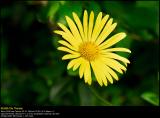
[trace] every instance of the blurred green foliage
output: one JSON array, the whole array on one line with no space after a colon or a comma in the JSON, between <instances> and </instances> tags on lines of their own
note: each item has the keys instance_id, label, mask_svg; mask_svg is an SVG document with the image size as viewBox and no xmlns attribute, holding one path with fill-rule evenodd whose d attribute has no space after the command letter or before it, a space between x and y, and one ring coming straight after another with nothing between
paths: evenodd
<instances>
[{"instance_id":1,"label":"blurred green foliage","mask_svg":"<svg viewBox=\"0 0 160 118\"><path fill-rule=\"evenodd\" d=\"M159 1L134 1L130 2L116 1L111 2L111 1L100 2L92 1L48 1L31 1L27 2L16 2L4 3L1 7L1 17L2 21L1 32L1 104L12 105L52 105L91 106L106 106L111 105L116 106L145 105L143 106L154 105L159 105L159 72L158 68L159 62L158 50L159 46ZM86 85L83 80L79 79L77 72L70 70L67 71L67 61L62 61L61 58L64 53L56 50L58 45L57 41L62 38L53 33L53 30L58 29L57 23L60 22L66 24L65 18L66 14L72 18L72 12L76 12L81 19L83 14L84 9L88 10L89 12L93 10L96 16L101 10L104 14L108 14L119 24L113 34L119 32L126 32L128 36L116 45L128 48L133 52L130 55L122 53L118 53L130 59L131 64L128 67L127 71L124 75L120 76L120 80L111 84L106 87L100 87L97 83L93 83L91 86Z\"/></svg>"}]
</instances>

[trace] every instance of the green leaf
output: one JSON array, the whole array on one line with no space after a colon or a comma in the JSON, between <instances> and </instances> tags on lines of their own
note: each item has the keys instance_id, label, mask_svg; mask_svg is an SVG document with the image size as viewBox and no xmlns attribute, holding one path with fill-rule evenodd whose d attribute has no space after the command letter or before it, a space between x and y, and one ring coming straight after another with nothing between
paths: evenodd
<instances>
[{"instance_id":1,"label":"green leaf","mask_svg":"<svg viewBox=\"0 0 160 118\"><path fill-rule=\"evenodd\" d=\"M45 83L44 82L46 81L42 80L40 80L32 84L32 90L37 93L38 97L37 96L37 101L38 103L42 103L44 101L48 98L48 93L49 95L48 89Z\"/></svg>"},{"instance_id":2,"label":"green leaf","mask_svg":"<svg viewBox=\"0 0 160 118\"><path fill-rule=\"evenodd\" d=\"M59 2L55 1L57 2L53 1L52 2L50 0L49 3L50 5L49 10L47 14L47 16L48 16L50 21L53 22L55 17L55 15L58 10L60 5ZM50 3L51 2L51 4Z\"/></svg>"},{"instance_id":3,"label":"green leaf","mask_svg":"<svg viewBox=\"0 0 160 118\"><path fill-rule=\"evenodd\" d=\"M154 31L155 34L159 36L159 27L158 29L159 23L159 2L153 1L138 1L134 3L130 3L124 2L122 5L122 2L112 1L106 1L101 4L103 10L107 13L112 17L113 17L115 21L119 23L121 22L131 30L135 31L133 32L138 32L145 29L149 29Z\"/></svg>"},{"instance_id":4,"label":"green leaf","mask_svg":"<svg viewBox=\"0 0 160 118\"><path fill-rule=\"evenodd\" d=\"M110 15L110 17L116 18L115 19L113 19L117 21L121 19L126 15L125 12L124 8L125 8L120 2L114 1L106 1L101 4L102 8L106 13Z\"/></svg>"},{"instance_id":5,"label":"green leaf","mask_svg":"<svg viewBox=\"0 0 160 118\"><path fill-rule=\"evenodd\" d=\"M60 5L59 6L59 2L55 1L49 1L49 3L45 6L41 6L40 12L37 14L37 17L40 23L41 22L47 23L49 21L53 22L54 19L55 21L55 16L57 15L55 15L58 10Z\"/></svg>"},{"instance_id":6,"label":"green leaf","mask_svg":"<svg viewBox=\"0 0 160 118\"><path fill-rule=\"evenodd\" d=\"M136 6L139 7L147 8L156 9L158 10L158 7L154 7L157 6L159 3L159 1L144 1L146 2L142 1L136 1Z\"/></svg>"},{"instance_id":7,"label":"green leaf","mask_svg":"<svg viewBox=\"0 0 160 118\"><path fill-rule=\"evenodd\" d=\"M140 31L139 32L140 37L141 36L143 40L148 41L150 41L154 39L153 35L148 31L146 30L142 30Z\"/></svg>"},{"instance_id":8,"label":"green leaf","mask_svg":"<svg viewBox=\"0 0 160 118\"><path fill-rule=\"evenodd\" d=\"M49 98L50 96L50 101L55 101L57 97L58 99L59 95L63 89L69 81L70 79L67 80L55 82L57 83L53 86L52 87L50 91L50 95ZM68 78L63 78L66 79Z\"/></svg>"},{"instance_id":9,"label":"green leaf","mask_svg":"<svg viewBox=\"0 0 160 118\"><path fill-rule=\"evenodd\" d=\"M96 18L99 12L101 12L101 8L97 2L95 1L87 1L84 7L85 7L85 8L88 12L89 15L91 11L93 11ZM94 18L94 20L95 20L95 19Z\"/></svg>"},{"instance_id":10,"label":"green leaf","mask_svg":"<svg viewBox=\"0 0 160 118\"><path fill-rule=\"evenodd\" d=\"M78 1L68 1L66 2L60 6L60 7L58 11L57 18L58 16L58 22L65 24L66 24L65 16L69 16L70 18L74 18L72 16L72 12L75 12L80 18L82 14L82 2Z\"/></svg>"},{"instance_id":11,"label":"green leaf","mask_svg":"<svg viewBox=\"0 0 160 118\"><path fill-rule=\"evenodd\" d=\"M56 66L59 64L55 62L56 64L52 66L48 67L39 68L38 71L37 71L40 76L45 78L46 79L50 79L53 80L58 78L56 77L60 77L62 74L64 70L63 66Z\"/></svg>"},{"instance_id":12,"label":"green leaf","mask_svg":"<svg viewBox=\"0 0 160 118\"><path fill-rule=\"evenodd\" d=\"M124 18L125 22L133 28L135 32L138 32L145 29L149 29L153 31L155 32L153 33L157 33L158 29L157 26L159 22L159 12L158 8L159 8L158 4L154 1L155 2L147 1L139 1L138 0L137 5L131 12L127 13Z\"/></svg>"},{"instance_id":13,"label":"green leaf","mask_svg":"<svg viewBox=\"0 0 160 118\"><path fill-rule=\"evenodd\" d=\"M92 71L92 75L91 76L93 81L97 81L97 80L93 72Z\"/></svg>"},{"instance_id":14,"label":"green leaf","mask_svg":"<svg viewBox=\"0 0 160 118\"><path fill-rule=\"evenodd\" d=\"M75 76L77 76L79 73L79 69L78 69L74 71L73 70L72 68L67 71L68 75Z\"/></svg>"},{"instance_id":15,"label":"green leaf","mask_svg":"<svg viewBox=\"0 0 160 118\"><path fill-rule=\"evenodd\" d=\"M160 105L159 104L159 100L158 96L154 93L150 92L146 92L142 94L141 97L148 102L156 106Z\"/></svg>"},{"instance_id":16,"label":"green leaf","mask_svg":"<svg viewBox=\"0 0 160 118\"><path fill-rule=\"evenodd\" d=\"M90 87L90 90L95 97L100 101L104 104L102 105L108 106L112 106L112 104L107 100L98 94L96 90L94 88Z\"/></svg>"},{"instance_id":17,"label":"green leaf","mask_svg":"<svg viewBox=\"0 0 160 118\"><path fill-rule=\"evenodd\" d=\"M89 89L88 85L84 84L84 82L82 83L81 81L78 88L79 89L80 103L81 106L90 106L94 104L93 101L93 99L94 97Z\"/></svg>"}]
</instances>

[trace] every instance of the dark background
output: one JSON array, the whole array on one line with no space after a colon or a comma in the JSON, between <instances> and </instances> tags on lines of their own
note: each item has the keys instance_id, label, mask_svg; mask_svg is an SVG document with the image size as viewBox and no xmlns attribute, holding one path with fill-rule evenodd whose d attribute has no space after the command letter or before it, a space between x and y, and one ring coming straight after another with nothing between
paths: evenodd
<instances>
[{"instance_id":1,"label":"dark background","mask_svg":"<svg viewBox=\"0 0 160 118\"><path fill-rule=\"evenodd\" d=\"M148 106L159 105L159 49L159 1L135 1L131 2L115 1L98 2L94 1L89 2L85 1L84 2L78 1L74 2L69 0L65 2L61 1L54 2L50 1L30 1L28 2L6 2L1 5L1 63L1 104L10 105L32 105L39 104L37 105L74 106L106 106L110 105L119 106ZM60 57L64 54L56 49L58 45L57 40L62 38L53 33L53 30L58 29L57 23L60 22L66 25L65 14L72 18L72 11L76 12L81 19L85 9L89 12L93 10L96 16L101 11L110 15L118 25L114 32L116 33L122 31L127 33L127 37L115 45L128 48L133 52L130 54L119 54L130 59L131 64L129 64L127 71L124 75L120 75L120 80L115 82L105 87L101 87L95 82L90 86L84 83L84 81L79 79L78 73L71 70L67 70L67 65L68 61L62 61Z\"/></svg>"}]
</instances>

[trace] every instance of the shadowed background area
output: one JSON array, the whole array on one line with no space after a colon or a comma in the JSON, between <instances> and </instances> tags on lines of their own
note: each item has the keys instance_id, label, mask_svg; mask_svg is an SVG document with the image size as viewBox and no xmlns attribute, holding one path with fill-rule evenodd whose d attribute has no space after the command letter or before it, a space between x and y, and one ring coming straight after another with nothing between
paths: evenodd
<instances>
[{"instance_id":1,"label":"shadowed background area","mask_svg":"<svg viewBox=\"0 0 160 118\"><path fill-rule=\"evenodd\" d=\"M134 1L130 2L114 1L115 2L108 1L104 2L88 1L75 1L77 2L69 1L30 1L28 2L6 2L1 5L1 50L1 104L8 105L50 105L63 106L61 105L70 106L106 106L110 105L119 106L146 106L159 105L159 54L159 1ZM53 30L58 29L57 23L59 22L66 25L65 17L66 15L72 18L72 11L76 12L81 20L85 9L90 13L93 9L96 17L101 10L104 14L109 14L114 19L113 21L118 23L117 27L113 33L126 32L127 37L115 45L122 47L129 48L132 52L131 54L119 53L121 55L129 59L131 63L128 66L127 72L123 75L119 75L120 80L108 85L107 87L101 87L95 82L90 86L84 83L84 80L79 79L77 71L67 70L67 65L68 61L62 61L61 57L65 54L57 50L58 45L57 41L62 38L53 33Z\"/></svg>"}]
</instances>

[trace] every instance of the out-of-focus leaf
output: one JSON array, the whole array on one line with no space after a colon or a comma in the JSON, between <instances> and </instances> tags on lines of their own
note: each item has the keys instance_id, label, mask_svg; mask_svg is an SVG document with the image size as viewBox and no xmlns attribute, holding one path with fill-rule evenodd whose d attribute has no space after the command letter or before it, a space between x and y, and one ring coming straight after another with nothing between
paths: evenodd
<instances>
[{"instance_id":1,"label":"out-of-focus leaf","mask_svg":"<svg viewBox=\"0 0 160 118\"><path fill-rule=\"evenodd\" d=\"M157 22L156 29L156 33L159 38L159 22ZM158 21L159 21L159 20L158 19Z\"/></svg>"},{"instance_id":2,"label":"out-of-focus leaf","mask_svg":"<svg viewBox=\"0 0 160 118\"><path fill-rule=\"evenodd\" d=\"M54 76L55 76L53 72L53 68L51 67L52 68L46 67L42 68L41 67L38 71L38 74L43 77L49 79L54 78Z\"/></svg>"},{"instance_id":3,"label":"out-of-focus leaf","mask_svg":"<svg viewBox=\"0 0 160 118\"><path fill-rule=\"evenodd\" d=\"M64 70L63 66L55 66L59 63L56 64L52 66L54 67L49 67L39 68L38 73L39 75L47 79L56 79L56 78L61 76Z\"/></svg>"},{"instance_id":4,"label":"out-of-focus leaf","mask_svg":"<svg viewBox=\"0 0 160 118\"><path fill-rule=\"evenodd\" d=\"M48 1L47 0L45 1L26 1L30 6L30 4L33 5L43 5L44 6L48 4Z\"/></svg>"},{"instance_id":5,"label":"out-of-focus leaf","mask_svg":"<svg viewBox=\"0 0 160 118\"><path fill-rule=\"evenodd\" d=\"M72 12L75 12L80 18L82 14L82 2L80 1L68 1L66 2L62 5L60 7L58 11L57 17L58 15L59 19L58 17L58 22L65 24L66 24L65 16L69 16L70 18L74 18L72 16Z\"/></svg>"},{"instance_id":6,"label":"out-of-focus leaf","mask_svg":"<svg viewBox=\"0 0 160 118\"><path fill-rule=\"evenodd\" d=\"M108 101L113 105L118 106L122 104L123 104L123 103L125 99L124 96L125 98L124 94L125 94L123 90L123 86L120 85L120 81L123 81L121 80L117 81L119 82L115 81L114 84L110 84L108 81L108 86L104 88L100 88L98 91L98 93L101 93L101 97L102 97Z\"/></svg>"},{"instance_id":7,"label":"out-of-focus leaf","mask_svg":"<svg viewBox=\"0 0 160 118\"><path fill-rule=\"evenodd\" d=\"M154 105L158 106L159 104L159 97L154 93L150 92L146 92L142 94L141 97L148 102Z\"/></svg>"},{"instance_id":8,"label":"out-of-focus leaf","mask_svg":"<svg viewBox=\"0 0 160 118\"><path fill-rule=\"evenodd\" d=\"M45 101L45 99L47 99L49 94L48 89L46 85L46 83L44 83L42 79L38 81L33 84L32 87L35 93L36 92L38 94L37 101L39 103L43 103L41 102Z\"/></svg>"},{"instance_id":9,"label":"out-of-focus leaf","mask_svg":"<svg viewBox=\"0 0 160 118\"><path fill-rule=\"evenodd\" d=\"M50 91L50 97L49 95L50 101L54 101L58 96L58 95L62 90L66 84L67 84L69 80L65 80L63 81L59 81L53 86L52 87Z\"/></svg>"},{"instance_id":10,"label":"out-of-focus leaf","mask_svg":"<svg viewBox=\"0 0 160 118\"><path fill-rule=\"evenodd\" d=\"M11 16L12 11L6 7L2 8L1 9L1 16L0 16L2 19L8 17L10 14Z\"/></svg>"},{"instance_id":11,"label":"out-of-focus leaf","mask_svg":"<svg viewBox=\"0 0 160 118\"><path fill-rule=\"evenodd\" d=\"M125 8L120 2L114 1L106 1L101 4L101 5L103 9L106 13L110 15L110 17L116 18L113 20L119 21L120 20L126 15L125 12L124 8Z\"/></svg>"},{"instance_id":12,"label":"out-of-focus leaf","mask_svg":"<svg viewBox=\"0 0 160 118\"><path fill-rule=\"evenodd\" d=\"M95 75L92 74L92 79L93 81L97 81Z\"/></svg>"},{"instance_id":13,"label":"out-of-focus leaf","mask_svg":"<svg viewBox=\"0 0 160 118\"><path fill-rule=\"evenodd\" d=\"M57 38L57 35L52 38L52 43L55 48L57 48L61 45L58 43L58 40L60 40L59 36L60 37L59 35Z\"/></svg>"},{"instance_id":14,"label":"out-of-focus leaf","mask_svg":"<svg viewBox=\"0 0 160 118\"><path fill-rule=\"evenodd\" d=\"M107 106L112 106L112 105L108 100L104 98L100 95L99 94L94 88L90 87L90 90L95 97L96 97L99 102L99 104L103 103L102 105ZM100 102L101 102L102 103L100 103Z\"/></svg>"},{"instance_id":15,"label":"out-of-focus leaf","mask_svg":"<svg viewBox=\"0 0 160 118\"><path fill-rule=\"evenodd\" d=\"M124 23L124 25L129 25L129 29L130 28L136 32L140 32L138 31L143 30L147 28L148 28L152 30L159 36L159 26L158 28L159 20L159 8L158 3L160 2L152 1L145 1L147 2L141 1L137 1L136 4L124 2L123 5L121 2L113 1L106 1L101 4L101 5L104 11L110 14L111 17L116 18L113 20ZM129 9L131 10L128 10ZM137 30L138 29L140 30Z\"/></svg>"},{"instance_id":16,"label":"out-of-focus leaf","mask_svg":"<svg viewBox=\"0 0 160 118\"><path fill-rule=\"evenodd\" d=\"M51 22L54 21L55 14L59 8L60 5L59 2L55 1L57 2L52 1L49 1L50 7L48 12L47 15L49 18L49 19ZM50 2L51 2L51 3L50 4Z\"/></svg>"},{"instance_id":17,"label":"out-of-focus leaf","mask_svg":"<svg viewBox=\"0 0 160 118\"><path fill-rule=\"evenodd\" d=\"M86 7L84 8L88 11L88 15L92 10L94 13L95 17L97 17L98 13L101 12L101 8L98 3L99 2L93 1L87 1L84 7ZM95 20L95 19L94 18L94 20Z\"/></svg>"},{"instance_id":18,"label":"out-of-focus leaf","mask_svg":"<svg viewBox=\"0 0 160 118\"><path fill-rule=\"evenodd\" d=\"M45 6L41 6L40 12L37 14L37 17L40 22L44 22L44 23L48 22L49 19L52 23L54 19L56 13L59 8L59 2L57 1L49 1L47 5Z\"/></svg>"},{"instance_id":19,"label":"out-of-focus leaf","mask_svg":"<svg viewBox=\"0 0 160 118\"><path fill-rule=\"evenodd\" d=\"M4 62L6 60L7 56L7 44L3 39L1 42L1 62Z\"/></svg>"},{"instance_id":20,"label":"out-of-focus leaf","mask_svg":"<svg viewBox=\"0 0 160 118\"><path fill-rule=\"evenodd\" d=\"M134 32L139 32L139 31L147 28L153 30L156 34L157 30L157 27L159 19L158 15L159 16L158 4L152 3L155 4L150 6L150 1L146 1L143 5L145 6L143 6L139 4L135 7L135 9L130 12L126 15L125 15L124 19L130 26L131 27L136 31ZM149 5L146 5L147 4ZM149 7L146 7L147 6ZM138 29L140 30L137 30Z\"/></svg>"},{"instance_id":21,"label":"out-of-focus leaf","mask_svg":"<svg viewBox=\"0 0 160 118\"><path fill-rule=\"evenodd\" d=\"M93 102L93 97L94 97L88 87L90 87L84 83L81 82L79 85L78 89L79 89L80 102L80 106L92 106L94 101Z\"/></svg>"},{"instance_id":22,"label":"out-of-focus leaf","mask_svg":"<svg viewBox=\"0 0 160 118\"><path fill-rule=\"evenodd\" d=\"M32 23L34 19L34 17L33 13L29 12L29 14L28 12L24 18L23 17L23 21L22 28L24 29L28 29L28 28Z\"/></svg>"},{"instance_id":23,"label":"out-of-focus leaf","mask_svg":"<svg viewBox=\"0 0 160 118\"><path fill-rule=\"evenodd\" d=\"M60 4L64 5L66 1L60 1L59 0Z\"/></svg>"},{"instance_id":24,"label":"out-of-focus leaf","mask_svg":"<svg viewBox=\"0 0 160 118\"><path fill-rule=\"evenodd\" d=\"M150 34L150 32L146 30L141 30L139 33L139 34L142 38L142 40L149 41L153 40L154 38L152 34Z\"/></svg>"},{"instance_id":25,"label":"out-of-focus leaf","mask_svg":"<svg viewBox=\"0 0 160 118\"><path fill-rule=\"evenodd\" d=\"M129 13L127 17L126 15L126 19L127 21L131 26L133 28L137 28L135 29L140 28L150 28L155 29L157 20L158 20L157 17L158 13L156 11L143 8L136 8L129 16Z\"/></svg>"},{"instance_id":26,"label":"out-of-focus leaf","mask_svg":"<svg viewBox=\"0 0 160 118\"><path fill-rule=\"evenodd\" d=\"M1 103L6 104L10 104L10 100L9 99L10 97L8 93L9 91L5 88L1 87L1 101L2 99ZM1 83L2 83L2 82L1 81ZM8 99L7 100L7 98L8 98Z\"/></svg>"},{"instance_id":27,"label":"out-of-focus leaf","mask_svg":"<svg viewBox=\"0 0 160 118\"><path fill-rule=\"evenodd\" d=\"M149 8L158 10L158 7L156 7L159 3L159 1L145 1L147 2L141 1L136 1L136 6L138 7Z\"/></svg>"},{"instance_id":28,"label":"out-of-focus leaf","mask_svg":"<svg viewBox=\"0 0 160 118\"><path fill-rule=\"evenodd\" d=\"M73 76L77 76L79 73L78 74L79 70L80 69L78 69L74 71L73 70L72 68L67 71L69 75Z\"/></svg>"}]
</instances>

